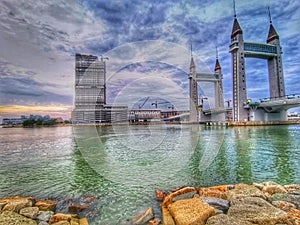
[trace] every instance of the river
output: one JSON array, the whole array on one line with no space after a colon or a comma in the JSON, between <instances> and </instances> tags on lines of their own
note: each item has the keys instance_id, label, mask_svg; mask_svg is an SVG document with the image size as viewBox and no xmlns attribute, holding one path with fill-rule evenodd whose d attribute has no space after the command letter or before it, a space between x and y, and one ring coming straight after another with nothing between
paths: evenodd
<instances>
[{"instance_id":1,"label":"river","mask_svg":"<svg viewBox=\"0 0 300 225\"><path fill-rule=\"evenodd\" d=\"M187 185L194 186L208 186L224 184L261 182L271 180L281 184L300 183L300 125L223 128L208 128L196 125L178 125L155 124L142 126L111 126L101 127L87 126L65 127L35 128L0 128L0 197L15 196L32 196L38 199L47 198L54 199L61 203L58 207L62 211L66 210L66 199L74 199L78 201L88 196L94 196L98 199L82 215L88 217L91 224L105 224L110 225L121 224L131 224L132 218L150 206L154 207L155 213L159 215L159 205L156 201L154 191L158 189L170 190L179 186Z\"/></svg>"}]
</instances>

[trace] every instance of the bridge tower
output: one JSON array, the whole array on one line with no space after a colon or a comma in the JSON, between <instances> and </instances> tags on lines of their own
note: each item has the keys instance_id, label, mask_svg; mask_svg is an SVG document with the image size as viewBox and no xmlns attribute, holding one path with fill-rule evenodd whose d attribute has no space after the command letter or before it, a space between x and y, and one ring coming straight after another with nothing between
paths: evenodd
<instances>
[{"instance_id":1,"label":"bridge tower","mask_svg":"<svg viewBox=\"0 0 300 225\"><path fill-rule=\"evenodd\" d=\"M276 46L276 56L272 57L268 59L269 84L270 94L271 99L274 98L278 98L286 96L285 92L285 88L283 72L282 61L282 49L280 45L279 35L277 33L272 23L271 15L270 13L270 9L268 8L269 12L270 24L269 31L267 39L267 44L270 44Z\"/></svg>"},{"instance_id":2,"label":"bridge tower","mask_svg":"<svg viewBox=\"0 0 300 225\"><path fill-rule=\"evenodd\" d=\"M218 79L215 83L215 108L224 108L224 104L223 87L223 81L222 83L223 77L222 71L218 58L218 53L217 51L216 58L215 68L214 71L216 72L214 73L219 75Z\"/></svg>"},{"instance_id":3,"label":"bridge tower","mask_svg":"<svg viewBox=\"0 0 300 225\"><path fill-rule=\"evenodd\" d=\"M230 51L232 55L232 68L233 90L233 121L243 121L248 120L248 110L244 108L244 105L247 101L246 79L245 68L244 42L243 36L243 32L240 26L235 12L234 17L234 21L232 30L231 37Z\"/></svg>"},{"instance_id":4,"label":"bridge tower","mask_svg":"<svg viewBox=\"0 0 300 225\"><path fill-rule=\"evenodd\" d=\"M199 121L198 106L198 90L196 78L196 68L194 60L192 53L191 54L190 70L189 77L190 96L190 122L197 122Z\"/></svg>"}]
</instances>

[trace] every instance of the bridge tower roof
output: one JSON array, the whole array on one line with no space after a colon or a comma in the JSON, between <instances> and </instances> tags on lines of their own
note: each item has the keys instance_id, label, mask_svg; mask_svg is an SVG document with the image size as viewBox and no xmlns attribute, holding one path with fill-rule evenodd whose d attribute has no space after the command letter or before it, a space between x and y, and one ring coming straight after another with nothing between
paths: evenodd
<instances>
[{"instance_id":1,"label":"bridge tower roof","mask_svg":"<svg viewBox=\"0 0 300 225\"><path fill-rule=\"evenodd\" d=\"M270 9L270 7L268 7L268 10L270 22L270 26L268 35L267 40L268 43L272 41L272 40L279 39L279 36L274 27L272 23L272 19Z\"/></svg>"},{"instance_id":2,"label":"bridge tower roof","mask_svg":"<svg viewBox=\"0 0 300 225\"><path fill-rule=\"evenodd\" d=\"M235 15L232 31L231 36L232 39L234 37L238 34L243 34L243 32Z\"/></svg>"}]
</instances>

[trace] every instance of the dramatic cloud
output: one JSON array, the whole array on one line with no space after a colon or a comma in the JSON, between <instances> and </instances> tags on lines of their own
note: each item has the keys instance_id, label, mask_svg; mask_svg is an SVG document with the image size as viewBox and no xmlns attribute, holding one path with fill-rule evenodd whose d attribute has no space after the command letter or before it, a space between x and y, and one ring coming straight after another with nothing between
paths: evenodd
<instances>
[{"instance_id":1,"label":"dramatic cloud","mask_svg":"<svg viewBox=\"0 0 300 225\"><path fill-rule=\"evenodd\" d=\"M149 95L148 90L155 90L155 94L163 99L171 99L173 95L180 99L188 93L188 84L187 75L189 67L190 54L189 50L192 43L198 71L213 71L216 53L215 48L218 47L219 58L224 76L224 95L226 99L232 98L231 54L228 52L233 19L232 1L224 0L161 1L121 0L112 1L96 0L45 1L39 0L0 0L0 83L0 103L2 107L14 105L24 106L43 105L67 105L70 109L73 103L74 87L74 54L78 52L83 54L104 55L110 58L107 63L109 95L107 100L111 103L126 90L128 98L118 98L126 104ZM258 0L248 1L236 0L237 15L246 41L265 42L268 33L269 23L267 8L270 4L273 23L280 37L283 53L283 61L286 89L287 94L299 92L298 72L300 68L299 58L300 40L299 41L300 5L299 1L293 0L272 1L268 0ZM256 100L269 96L268 74L265 61L246 59L248 97ZM186 107L185 100L175 102L182 107ZM202 89L211 89L203 84ZM210 95L207 90L202 90L206 95Z\"/></svg>"}]
</instances>

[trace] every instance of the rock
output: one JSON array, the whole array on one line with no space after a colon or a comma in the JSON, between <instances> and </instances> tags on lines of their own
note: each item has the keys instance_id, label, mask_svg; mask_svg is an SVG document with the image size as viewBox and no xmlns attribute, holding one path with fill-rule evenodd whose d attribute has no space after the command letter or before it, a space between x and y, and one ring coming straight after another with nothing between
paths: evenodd
<instances>
[{"instance_id":1,"label":"rock","mask_svg":"<svg viewBox=\"0 0 300 225\"><path fill-rule=\"evenodd\" d=\"M266 185L268 186L264 186L262 189L262 192L266 193L265 194L270 196L276 193L287 193L287 191L283 186L279 185Z\"/></svg>"},{"instance_id":2,"label":"rock","mask_svg":"<svg viewBox=\"0 0 300 225\"><path fill-rule=\"evenodd\" d=\"M283 201L273 201L272 204L273 205L278 208L282 210L287 211L291 209L295 209L295 205L291 203Z\"/></svg>"},{"instance_id":3,"label":"rock","mask_svg":"<svg viewBox=\"0 0 300 225\"><path fill-rule=\"evenodd\" d=\"M0 202L0 211L1 211L3 207L8 203L6 202Z\"/></svg>"},{"instance_id":4,"label":"rock","mask_svg":"<svg viewBox=\"0 0 300 225\"><path fill-rule=\"evenodd\" d=\"M71 224L67 221L61 221L57 222L52 224L53 225L69 225Z\"/></svg>"},{"instance_id":5,"label":"rock","mask_svg":"<svg viewBox=\"0 0 300 225\"><path fill-rule=\"evenodd\" d=\"M18 200L28 200L32 202L32 205L34 205L35 201L36 200L32 197L22 197L17 196L13 197L5 198L0 199L0 203L6 203Z\"/></svg>"},{"instance_id":6,"label":"rock","mask_svg":"<svg viewBox=\"0 0 300 225\"><path fill-rule=\"evenodd\" d=\"M235 189L231 190L230 190L226 193L228 202L229 201L232 201L233 199L247 197L259 197L263 199L267 199L266 198L264 194L264 193L254 186L250 185L236 185Z\"/></svg>"},{"instance_id":7,"label":"rock","mask_svg":"<svg viewBox=\"0 0 300 225\"><path fill-rule=\"evenodd\" d=\"M27 200L13 200L7 203L2 209L3 211L7 210L8 211L13 211L18 213L20 210L21 209L27 207L31 207L32 205L32 201L25 199Z\"/></svg>"},{"instance_id":8,"label":"rock","mask_svg":"<svg viewBox=\"0 0 300 225\"><path fill-rule=\"evenodd\" d=\"M206 223L206 225L253 225L252 223L245 221L232 217L229 216L224 214L220 214L220 215L213 216L208 219Z\"/></svg>"},{"instance_id":9,"label":"rock","mask_svg":"<svg viewBox=\"0 0 300 225\"><path fill-rule=\"evenodd\" d=\"M79 220L79 224L82 225L89 225L88 222L87 218L82 218L80 219Z\"/></svg>"},{"instance_id":10,"label":"rock","mask_svg":"<svg viewBox=\"0 0 300 225\"><path fill-rule=\"evenodd\" d=\"M75 204L70 206L68 207L70 208L68 208L71 213L78 213L88 208L90 206L87 204Z\"/></svg>"},{"instance_id":11,"label":"rock","mask_svg":"<svg viewBox=\"0 0 300 225\"><path fill-rule=\"evenodd\" d=\"M294 204L297 209L300 209L300 195L296 194L292 192L290 193L279 193L275 194L268 198L269 203L270 202L277 201L284 201Z\"/></svg>"},{"instance_id":12,"label":"rock","mask_svg":"<svg viewBox=\"0 0 300 225\"><path fill-rule=\"evenodd\" d=\"M199 198L208 204L216 209L222 210L223 212L227 212L227 211L229 207L229 202L226 200L218 198L202 197Z\"/></svg>"},{"instance_id":13,"label":"rock","mask_svg":"<svg viewBox=\"0 0 300 225\"><path fill-rule=\"evenodd\" d=\"M275 207L266 201L261 198L257 197L245 197L243 198L236 198L231 202L231 206L228 211L228 215L237 219L250 222L261 225L273 225L282 223L291 224L291 220L289 218L287 213Z\"/></svg>"},{"instance_id":14,"label":"rock","mask_svg":"<svg viewBox=\"0 0 300 225\"><path fill-rule=\"evenodd\" d=\"M134 225L140 225L146 223L150 220L154 218L154 212L152 207L149 207L149 208L135 218L133 222Z\"/></svg>"},{"instance_id":15,"label":"rock","mask_svg":"<svg viewBox=\"0 0 300 225\"><path fill-rule=\"evenodd\" d=\"M39 212L38 216L35 218L39 221L41 221L48 222L53 214L55 214L51 211L41 211L43 212Z\"/></svg>"},{"instance_id":16,"label":"rock","mask_svg":"<svg viewBox=\"0 0 300 225\"><path fill-rule=\"evenodd\" d=\"M160 190L156 190L155 193L157 202L158 201L163 201L164 199L168 194L166 191Z\"/></svg>"},{"instance_id":17,"label":"rock","mask_svg":"<svg viewBox=\"0 0 300 225\"><path fill-rule=\"evenodd\" d=\"M161 206L162 212L162 216L163 224L166 225L175 225L175 222L167 207L163 205Z\"/></svg>"},{"instance_id":18,"label":"rock","mask_svg":"<svg viewBox=\"0 0 300 225\"><path fill-rule=\"evenodd\" d=\"M168 208L170 213L174 219L176 224L199 225L204 225L209 217L215 215L216 213L214 208L210 206L200 199L198 198L194 198L190 199L187 199L179 200L173 203L168 205Z\"/></svg>"},{"instance_id":19,"label":"rock","mask_svg":"<svg viewBox=\"0 0 300 225\"><path fill-rule=\"evenodd\" d=\"M91 203L96 201L97 199L98 201L98 197L94 196L89 196L91 197L85 197L83 200L84 203Z\"/></svg>"},{"instance_id":20,"label":"rock","mask_svg":"<svg viewBox=\"0 0 300 225\"><path fill-rule=\"evenodd\" d=\"M288 211L288 213L289 217L290 217L296 221L294 222L298 225L300 225L300 210L294 209L292 209Z\"/></svg>"},{"instance_id":21,"label":"rock","mask_svg":"<svg viewBox=\"0 0 300 225\"><path fill-rule=\"evenodd\" d=\"M70 225L80 225L79 220L80 219L72 218L70 222Z\"/></svg>"},{"instance_id":22,"label":"rock","mask_svg":"<svg viewBox=\"0 0 300 225\"><path fill-rule=\"evenodd\" d=\"M223 192L217 189L211 188L199 188L198 191L199 195L203 197L207 197L216 198L226 199L226 194Z\"/></svg>"},{"instance_id":23,"label":"rock","mask_svg":"<svg viewBox=\"0 0 300 225\"><path fill-rule=\"evenodd\" d=\"M37 216L39 212L39 208L37 207L27 207L22 209L21 209L19 213L20 214L27 217L32 219L36 219Z\"/></svg>"},{"instance_id":24,"label":"rock","mask_svg":"<svg viewBox=\"0 0 300 225\"><path fill-rule=\"evenodd\" d=\"M165 197L163 204L166 206L167 206L173 202L173 200L179 200L179 198L185 198L191 196L192 196L197 192L196 188L192 187L185 187L183 188L178 190ZM181 195L182 195L184 195L181 197L177 197Z\"/></svg>"},{"instance_id":25,"label":"rock","mask_svg":"<svg viewBox=\"0 0 300 225\"><path fill-rule=\"evenodd\" d=\"M263 189L264 185L260 183L253 183L252 185L261 190Z\"/></svg>"},{"instance_id":26,"label":"rock","mask_svg":"<svg viewBox=\"0 0 300 225\"><path fill-rule=\"evenodd\" d=\"M208 188L210 189L217 190L224 193L228 191L229 190L231 190L235 188L235 186L233 185L221 185L217 186L213 186Z\"/></svg>"},{"instance_id":27,"label":"rock","mask_svg":"<svg viewBox=\"0 0 300 225\"><path fill-rule=\"evenodd\" d=\"M49 225L47 222L43 221L42 221L37 224L39 225Z\"/></svg>"},{"instance_id":28,"label":"rock","mask_svg":"<svg viewBox=\"0 0 300 225\"><path fill-rule=\"evenodd\" d=\"M149 225L158 225L162 222L161 221L159 218L155 218L151 220L150 220L148 224Z\"/></svg>"},{"instance_id":29,"label":"rock","mask_svg":"<svg viewBox=\"0 0 300 225\"><path fill-rule=\"evenodd\" d=\"M296 190L300 190L300 185L296 184L292 184L290 185L284 185L284 188L289 192L295 191Z\"/></svg>"},{"instance_id":30,"label":"rock","mask_svg":"<svg viewBox=\"0 0 300 225\"><path fill-rule=\"evenodd\" d=\"M3 225L37 225L36 221L33 220L19 214L13 211L4 211L0 213L0 224Z\"/></svg>"},{"instance_id":31,"label":"rock","mask_svg":"<svg viewBox=\"0 0 300 225\"><path fill-rule=\"evenodd\" d=\"M36 202L35 206L36 206L40 209L38 210L45 211L55 211L56 205L57 205L56 201L50 200L43 200Z\"/></svg>"},{"instance_id":32,"label":"rock","mask_svg":"<svg viewBox=\"0 0 300 225\"><path fill-rule=\"evenodd\" d=\"M72 218L77 218L77 215L75 214L65 214L59 213L57 214L56 214L52 216L51 217L49 221L49 224L58 223L56 222L63 221L69 221L67 222L71 221Z\"/></svg>"}]
</instances>

